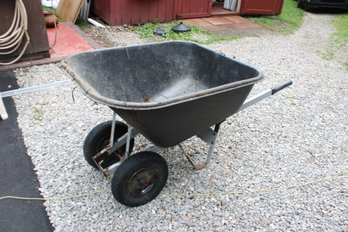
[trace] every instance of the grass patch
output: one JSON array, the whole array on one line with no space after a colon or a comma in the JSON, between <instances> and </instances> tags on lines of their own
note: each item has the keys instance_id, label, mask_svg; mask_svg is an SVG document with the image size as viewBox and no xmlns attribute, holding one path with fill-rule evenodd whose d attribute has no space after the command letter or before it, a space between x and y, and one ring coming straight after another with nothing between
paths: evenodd
<instances>
[{"instance_id":1,"label":"grass patch","mask_svg":"<svg viewBox=\"0 0 348 232\"><path fill-rule=\"evenodd\" d=\"M348 14L342 14L340 15L336 15L334 19L333 20L333 25L334 25L336 29L333 35L334 37L335 43L336 43L338 47L342 47L348 44ZM346 70L348 71L348 60L344 61L343 60L343 65Z\"/></svg>"},{"instance_id":2,"label":"grass patch","mask_svg":"<svg viewBox=\"0 0 348 232\"><path fill-rule=\"evenodd\" d=\"M334 17L333 23L336 28L336 32L334 33L335 41L338 45L343 46L348 43L348 14L341 14L343 15L338 15Z\"/></svg>"},{"instance_id":3,"label":"grass patch","mask_svg":"<svg viewBox=\"0 0 348 232\"><path fill-rule=\"evenodd\" d=\"M86 22L87 21L80 19L82 18L77 18L75 22L75 26L76 24L78 26L82 29L89 26L90 24Z\"/></svg>"},{"instance_id":4,"label":"grass patch","mask_svg":"<svg viewBox=\"0 0 348 232\"><path fill-rule=\"evenodd\" d=\"M281 14L277 16L271 16L253 17L249 17L248 19L254 22L262 25L272 30L281 32L281 33L285 34L289 34L293 32L301 26L303 21L304 11L298 8L297 7L297 2L293 0L285 0L284 3L283 9Z\"/></svg>"},{"instance_id":5,"label":"grass patch","mask_svg":"<svg viewBox=\"0 0 348 232\"><path fill-rule=\"evenodd\" d=\"M347 72L348 70L348 61L347 61L343 64Z\"/></svg>"},{"instance_id":6,"label":"grass patch","mask_svg":"<svg viewBox=\"0 0 348 232\"><path fill-rule=\"evenodd\" d=\"M54 13L55 14L56 13L56 9L51 7L43 6L42 7L43 12L44 11L48 11Z\"/></svg>"},{"instance_id":7,"label":"grass patch","mask_svg":"<svg viewBox=\"0 0 348 232\"><path fill-rule=\"evenodd\" d=\"M178 22L173 22L169 23L147 23L143 25L139 26L132 26L132 30L138 34L139 34L142 39L147 39L155 37L153 32L155 28L165 29L167 33L163 37L157 36L156 37L158 41L162 41L181 40L194 42L202 44L207 44L216 43L222 41L231 40L241 38L238 36L232 36L226 37L214 34L208 31L192 25L190 25L192 31L183 33L176 33L171 30L172 27L178 24Z\"/></svg>"},{"instance_id":8,"label":"grass patch","mask_svg":"<svg viewBox=\"0 0 348 232\"><path fill-rule=\"evenodd\" d=\"M330 50L325 51L323 52L319 52L319 56L320 55L322 59L327 60L333 60L335 56L335 51L334 51L330 49Z\"/></svg>"},{"instance_id":9,"label":"grass patch","mask_svg":"<svg viewBox=\"0 0 348 232\"><path fill-rule=\"evenodd\" d=\"M59 18L57 14L56 13L56 9L52 7L42 6L42 10L45 11L51 12L52 13L57 17L58 17L59 21L61 22L65 21L60 18L60 16Z\"/></svg>"},{"instance_id":10,"label":"grass patch","mask_svg":"<svg viewBox=\"0 0 348 232\"><path fill-rule=\"evenodd\" d=\"M42 9L45 11L49 11L53 12L55 9L51 7L43 6L42 5Z\"/></svg>"}]
</instances>

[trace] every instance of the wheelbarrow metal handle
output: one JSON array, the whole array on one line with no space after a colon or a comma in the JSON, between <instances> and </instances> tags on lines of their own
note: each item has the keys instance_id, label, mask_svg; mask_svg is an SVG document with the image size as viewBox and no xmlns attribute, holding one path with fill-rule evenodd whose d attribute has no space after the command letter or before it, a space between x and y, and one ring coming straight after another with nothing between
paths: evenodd
<instances>
[{"instance_id":1,"label":"wheelbarrow metal handle","mask_svg":"<svg viewBox=\"0 0 348 232\"><path fill-rule=\"evenodd\" d=\"M282 83L271 89L266 90L258 94L247 99L240 108L239 111L241 111L248 107L249 107L269 97L273 95L277 92L291 85L292 83L292 81L286 81Z\"/></svg>"},{"instance_id":2,"label":"wheelbarrow metal handle","mask_svg":"<svg viewBox=\"0 0 348 232\"><path fill-rule=\"evenodd\" d=\"M291 85L292 85L293 82L291 80L287 80L289 81L286 81L278 85L277 86L272 88L272 95L273 95L279 91Z\"/></svg>"}]
</instances>

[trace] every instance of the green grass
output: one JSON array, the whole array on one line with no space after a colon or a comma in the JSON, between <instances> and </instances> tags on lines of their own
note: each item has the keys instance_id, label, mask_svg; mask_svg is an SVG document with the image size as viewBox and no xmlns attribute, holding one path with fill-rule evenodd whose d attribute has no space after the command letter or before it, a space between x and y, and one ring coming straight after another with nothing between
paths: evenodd
<instances>
[{"instance_id":1,"label":"green grass","mask_svg":"<svg viewBox=\"0 0 348 232\"><path fill-rule=\"evenodd\" d=\"M172 27L178 24L178 22L173 22L169 23L147 23L140 26L135 26L131 29L138 34L139 34L142 39L146 39L155 37L153 32L155 28L165 29L167 33L162 37L156 36L158 41L164 41L179 40L190 41L202 44L207 44L216 43L222 41L231 40L241 38L238 36L232 36L226 37L214 34L210 32L195 26L191 25L191 31L182 33L176 33L171 30ZM199 39L193 35L202 35L203 39Z\"/></svg>"},{"instance_id":2,"label":"green grass","mask_svg":"<svg viewBox=\"0 0 348 232\"><path fill-rule=\"evenodd\" d=\"M333 23L336 28L336 32L334 33L335 41L338 45L343 46L347 44L348 42L348 14L341 14L343 15L338 15L334 17Z\"/></svg>"},{"instance_id":3,"label":"green grass","mask_svg":"<svg viewBox=\"0 0 348 232\"><path fill-rule=\"evenodd\" d=\"M343 64L347 72L348 70L348 61L347 61Z\"/></svg>"},{"instance_id":4,"label":"green grass","mask_svg":"<svg viewBox=\"0 0 348 232\"><path fill-rule=\"evenodd\" d=\"M302 25L304 15L304 11L298 8L297 7L297 2L293 0L285 0L284 3L283 9L281 14L277 16L271 16L253 17L249 17L248 19L254 22L262 25L272 30L281 32L281 33L285 34L289 34L293 32L297 29Z\"/></svg>"},{"instance_id":5,"label":"green grass","mask_svg":"<svg viewBox=\"0 0 348 232\"><path fill-rule=\"evenodd\" d=\"M87 21L80 19L82 18L77 18L75 22L76 25L83 29L84 27L88 27L90 24L86 22Z\"/></svg>"},{"instance_id":6,"label":"green grass","mask_svg":"<svg viewBox=\"0 0 348 232\"><path fill-rule=\"evenodd\" d=\"M348 14L342 14L340 15L336 15L334 19L333 20L333 25L334 25L336 29L333 35L334 37L335 43L336 43L338 47L342 47L348 44ZM344 61L343 60L343 65L346 70L348 71L348 60Z\"/></svg>"},{"instance_id":7,"label":"green grass","mask_svg":"<svg viewBox=\"0 0 348 232\"><path fill-rule=\"evenodd\" d=\"M65 21L63 20L59 17L58 16L56 13L56 9L52 7L50 7L42 6L42 10L44 11L48 11L53 13L56 17L58 17L60 22L61 22Z\"/></svg>"},{"instance_id":8,"label":"green grass","mask_svg":"<svg viewBox=\"0 0 348 232\"><path fill-rule=\"evenodd\" d=\"M55 13L55 9L51 7L42 6L43 11L49 11Z\"/></svg>"},{"instance_id":9,"label":"green grass","mask_svg":"<svg viewBox=\"0 0 348 232\"><path fill-rule=\"evenodd\" d=\"M327 60L333 60L335 56L335 51L334 51L331 49L321 52L319 52L319 56L320 55L322 59Z\"/></svg>"}]
</instances>

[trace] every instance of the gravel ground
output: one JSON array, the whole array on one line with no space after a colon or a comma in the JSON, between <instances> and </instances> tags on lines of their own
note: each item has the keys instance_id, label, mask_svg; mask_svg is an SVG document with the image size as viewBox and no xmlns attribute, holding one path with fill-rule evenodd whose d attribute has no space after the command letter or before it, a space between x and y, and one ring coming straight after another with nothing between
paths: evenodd
<instances>
[{"instance_id":1,"label":"gravel ground","mask_svg":"<svg viewBox=\"0 0 348 232\"><path fill-rule=\"evenodd\" d=\"M18 119L29 154L32 158L41 184L41 190L44 197L68 197L88 193L88 196L58 200L50 200L45 203L51 221L57 231L188 231L256 231L348 231L348 123L347 119L348 105L348 74L336 60L326 61L318 54L330 45L330 34L333 30L329 22L332 16L308 14L302 28L291 36L275 35L243 39L209 46L230 56L235 56L252 64L264 71L265 80L256 85L252 94L269 87L282 80L293 79L294 85L257 105L229 118L223 125L211 166L201 171L193 171L178 147L171 148L162 154L168 162L170 173L167 184L158 198L144 206L136 208L127 208L114 200L110 191L110 182L99 173L87 165L83 158L82 149L83 140L89 131L100 122L110 119L111 111L106 107L92 103L78 90L74 91L75 102L71 98L73 86L16 97L15 101L19 114ZM26 86L69 78L56 64L17 70L17 75L21 85ZM198 161L203 160L208 148L195 137L184 143L185 151ZM142 138L138 138L135 150L143 149L147 142Z\"/></svg>"},{"instance_id":2,"label":"gravel ground","mask_svg":"<svg viewBox=\"0 0 348 232\"><path fill-rule=\"evenodd\" d=\"M101 46L106 47L115 47L135 45L140 44L142 44L146 41L141 39L139 35L131 31L128 27L118 26L108 26L105 28L96 27L91 25L87 25L83 27L83 31L89 36L99 43Z\"/></svg>"}]
</instances>

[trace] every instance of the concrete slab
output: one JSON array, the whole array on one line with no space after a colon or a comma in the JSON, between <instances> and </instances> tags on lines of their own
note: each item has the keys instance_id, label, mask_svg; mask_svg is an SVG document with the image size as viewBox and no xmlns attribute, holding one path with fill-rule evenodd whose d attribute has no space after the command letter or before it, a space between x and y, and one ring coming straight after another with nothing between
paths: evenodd
<instances>
[{"instance_id":1,"label":"concrete slab","mask_svg":"<svg viewBox=\"0 0 348 232\"><path fill-rule=\"evenodd\" d=\"M184 23L187 23L201 28L216 34L224 36L239 35L254 35L258 33L267 31L267 29L263 28L261 25L251 22L245 18L238 16L216 16L212 17L196 19L183 20Z\"/></svg>"},{"instance_id":2,"label":"concrete slab","mask_svg":"<svg viewBox=\"0 0 348 232\"><path fill-rule=\"evenodd\" d=\"M232 21L226 19L223 17L211 17L210 18L206 18L202 19L210 23L211 24L217 26L215 25L220 25L233 24L233 22L230 22Z\"/></svg>"},{"instance_id":3,"label":"concrete slab","mask_svg":"<svg viewBox=\"0 0 348 232\"><path fill-rule=\"evenodd\" d=\"M249 23L250 21L240 16L224 16L224 18L235 24L245 23Z\"/></svg>"},{"instance_id":4,"label":"concrete slab","mask_svg":"<svg viewBox=\"0 0 348 232\"><path fill-rule=\"evenodd\" d=\"M186 24L189 24L194 25L198 27L202 27L202 28L211 26L212 24L205 20L200 18L195 18L197 19L190 19L184 20L182 21Z\"/></svg>"}]
</instances>

